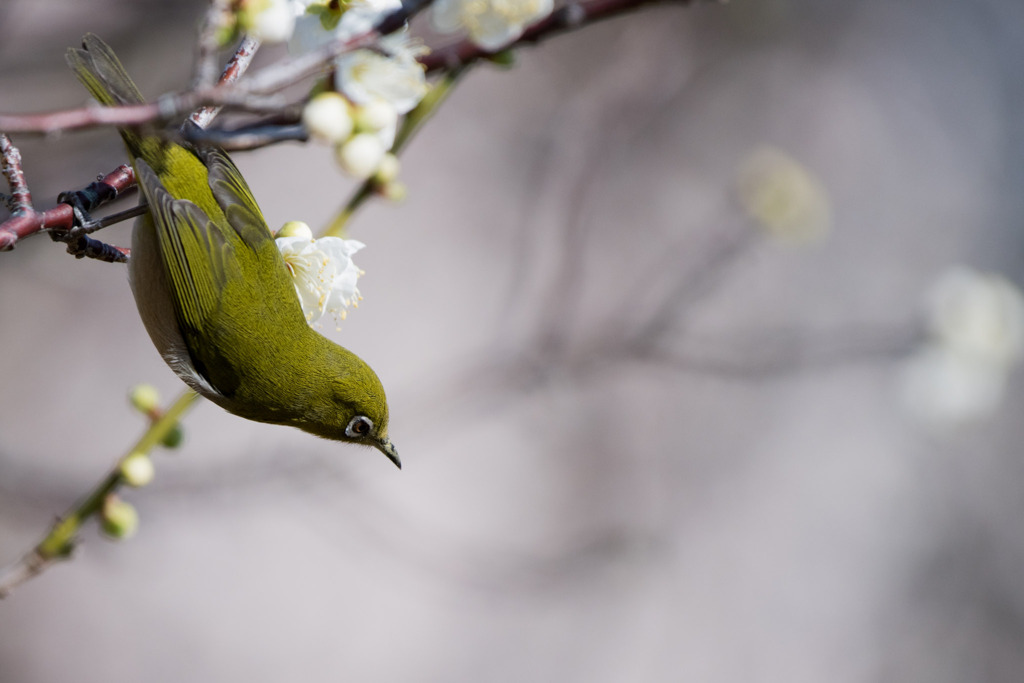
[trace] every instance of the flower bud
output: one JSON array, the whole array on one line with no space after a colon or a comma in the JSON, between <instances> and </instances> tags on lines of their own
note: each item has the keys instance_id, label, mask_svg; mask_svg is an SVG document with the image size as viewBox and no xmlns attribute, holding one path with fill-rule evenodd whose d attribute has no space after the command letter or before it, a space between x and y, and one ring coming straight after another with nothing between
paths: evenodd
<instances>
[{"instance_id":1,"label":"flower bud","mask_svg":"<svg viewBox=\"0 0 1024 683\"><path fill-rule=\"evenodd\" d=\"M157 389L151 385L147 384L141 384L136 386L131 390L129 398L134 408L147 415L156 411L159 409L160 398Z\"/></svg>"},{"instance_id":2,"label":"flower bud","mask_svg":"<svg viewBox=\"0 0 1024 683\"><path fill-rule=\"evenodd\" d=\"M363 179L370 177L376 170L384 157L385 151L383 144L377 136L367 133L361 133L354 136L344 143L336 146L336 158L340 166L348 173L356 178Z\"/></svg>"},{"instance_id":3,"label":"flower bud","mask_svg":"<svg viewBox=\"0 0 1024 683\"><path fill-rule=\"evenodd\" d=\"M407 195L407 188L405 184L397 180L392 180L379 187L378 192L386 199L390 201L397 202L404 201Z\"/></svg>"},{"instance_id":4,"label":"flower bud","mask_svg":"<svg viewBox=\"0 0 1024 683\"><path fill-rule=\"evenodd\" d=\"M183 443L184 437L184 430L180 423L175 423L163 438L160 444L169 449L177 448Z\"/></svg>"},{"instance_id":5,"label":"flower bud","mask_svg":"<svg viewBox=\"0 0 1024 683\"><path fill-rule=\"evenodd\" d=\"M141 487L150 483L154 476L155 472L153 464L150 458L146 453L140 452L133 452L123 459L120 466L120 471L122 476L127 484L133 487Z\"/></svg>"},{"instance_id":6,"label":"flower bud","mask_svg":"<svg viewBox=\"0 0 1024 683\"><path fill-rule=\"evenodd\" d=\"M317 139L327 142L341 142L348 138L352 133L354 125L348 101L341 95L335 92L323 92L312 98L303 109L302 121L310 135Z\"/></svg>"},{"instance_id":7,"label":"flower bud","mask_svg":"<svg viewBox=\"0 0 1024 683\"><path fill-rule=\"evenodd\" d=\"M134 535L138 527L138 513L130 503L122 500L115 495L111 494L106 497L101 509L101 529L109 536L116 539L126 539Z\"/></svg>"},{"instance_id":8,"label":"flower bud","mask_svg":"<svg viewBox=\"0 0 1024 683\"><path fill-rule=\"evenodd\" d=\"M389 152L384 155L374 175L375 181L382 185L392 182L397 178L401 167L400 162L396 156Z\"/></svg>"},{"instance_id":9,"label":"flower bud","mask_svg":"<svg viewBox=\"0 0 1024 683\"><path fill-rule=\"evenodd\" d=\"M396 126L398 114L394 106L383 99L375 99L356 109L355 120L356 128L362 132L376 132Z\"/></svg>"},{"instance_id":10,"label":"flower bud","mask_svg":"<svg viewBox=\"0 0 1024 683\"><path fill-rule=\"evenodd\" d=\"M313 236L311 229L305 222L299 221L289 221L282 226L275 236L275 238L288 237L299 237L311 240Z\"/></svg>"}]
</instances>

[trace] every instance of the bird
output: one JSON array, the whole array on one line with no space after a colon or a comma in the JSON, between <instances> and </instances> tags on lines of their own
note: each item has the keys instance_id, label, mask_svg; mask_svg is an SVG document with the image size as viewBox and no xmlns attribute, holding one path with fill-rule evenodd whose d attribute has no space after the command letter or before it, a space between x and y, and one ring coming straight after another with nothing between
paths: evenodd
<instances>
[{"instance_id":1,"label":"bird","mask_svg":"<svg viewBox=\"0 0 1024 683\"><path fill-rule=\"evenodd\" d=\"M128 128L118 129L132 161L142 199L150 209L136 220L128 265L129 281L142 322L164 361L189 387L229 412L250 420L293 427L327 439L375 447L401 469L398 451L388 435L389 410L383 386L375 372L354 353L324 337L308 324L287 267L263 215L244 178L229 156L217 146L181 144ZM101 106L143 103L143 97L112 49L98 36L86 34L80 48L68 48L66 60L78 79Z\"/></svg>"}]
</instances>

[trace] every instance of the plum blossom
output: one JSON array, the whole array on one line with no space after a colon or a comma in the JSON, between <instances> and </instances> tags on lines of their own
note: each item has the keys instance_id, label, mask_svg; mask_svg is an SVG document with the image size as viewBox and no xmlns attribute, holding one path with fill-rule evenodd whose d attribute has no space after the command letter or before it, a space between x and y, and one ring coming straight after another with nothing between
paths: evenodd
<instances>
[{"instance_id":1,"label":"plum blossom","mask_svg":"<svg viewBox=\"0 0 1024 683\"><path fill-rule=\"evenodd\" d=\"M378 50L360 49L340 55L335 62L335 88L359 108L367 107L386 108L392 112L383 118L390 122L375 131L385 148L390 148L395 138L397 117L410 111L419 103L428 91L424 67L417 59L426 50L425 46L409 37L407 27L379 39ZM355 0L345 3L297 0L298 15L289 48L294 53L301 53L316 49L334 40L352 38L368 31L385 15L401 7L401 0Z\"/></svg>"},{"instance_id":2,"label":"plum blossom","mask_svg":"<svg viewBox=\"0 0 1024 683\"><path fill-rule=\"evenodd\" d=\"M465 30L471 41L480 47L492 51L499 50L520 37L526 28L548 16L553 11L553 0L436 0L432 8L432 22L435 29L443 33L452 33Z\"/></svg>"},{"instance_id":3,"label":"plum blossom","mask_svg":"<svg viewBox=\"0 0 1024 683\"><path fill-rule=\"evenodd\" d=\"M303 224L297 229L283 229L276 239L276 243L293 278L295 289L308 322L313 326L325 315L333 316L340 323L346 316L348 307L357 306L361 297L356 282L363 273L353 262L352 256L366 245L360 242L333 237L313 239L308 227Z\"/></svg>"},{"instance_id":4,"label":"plum blossom","mask_svg":"<svg viewBox=\"0 0 1024 683\"><path fill-rule=\"evenodd\" d=\"M248 0L239 11L238 15L240 26L252 37L264 42L284 42L291 38L295 25L295 9L291 0Z\"/></svg>"},{"instance_id":5,"label":"plum blossom","mask_svg":"<svg viewBox=\"0 0 1024 683\"><path fill-rule=\"evenodd\" d=\"M945 273L931 288L926 301L927 324L929 337L925 345L910 357L902 372L902 392L905 405L918 418L936 425L964 423L982 418L996 410L1002 400L1009 375L1024 354L1024 294L1001 275L979 272L963 267L956 267Z\"/></svg>"}]
</instances>

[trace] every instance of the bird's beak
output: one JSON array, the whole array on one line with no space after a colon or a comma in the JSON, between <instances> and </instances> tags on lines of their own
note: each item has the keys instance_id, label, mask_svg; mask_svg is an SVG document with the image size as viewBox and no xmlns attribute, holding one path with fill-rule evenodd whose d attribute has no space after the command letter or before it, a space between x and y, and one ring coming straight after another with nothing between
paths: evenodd
<instances>
[{"instance_id":1,"label":"bird's beak","mask_svg":"<svg viewBox=\"0 0 1024 683\"><path fill-rule=\"evenodd\" d=\"M375 446L384 454L400 469L402 467L400 459L396 448L389 438L383 438L375 443Z\"/></svg>"}]
</instances>

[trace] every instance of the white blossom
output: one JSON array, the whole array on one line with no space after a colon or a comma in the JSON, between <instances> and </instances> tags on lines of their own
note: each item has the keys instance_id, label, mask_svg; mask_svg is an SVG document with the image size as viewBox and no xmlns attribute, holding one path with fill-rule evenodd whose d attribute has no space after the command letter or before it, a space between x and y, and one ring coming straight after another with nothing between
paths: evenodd
<instances>
[{"instance_id":1,"label":"white blossom","mask_svg":"<svg viewBox=\"0 0 1024 683\"><path fill-rule=\"evenodd\" d=\"M355 178L364 179L370 177L377 170L385 156L386 148L378 136L368 133L359 133L336 147L336 158L339 164L344 170Z\"/></svg>"},{"instance_id":2,"label":"white blossom","mask_svg":"<svg viewBox=\"0 0 1024 683\"><path fill-rule=\"evenodd\" d=\"M391 153L386 153L378 164L374 174L374 178L376 182L383 185L394 181L398 176L401 168L401 164L397 156Z\"/></svg>"},{"instance_id":3,"label":"white blossom","mask_svg":"<svg viewBox=\"0 0 1024 683\"><path fill-rule=\"evenodd\" d=\"M295 11L291 0L251 0L239 14L239 20L244 30L254 38L264 42L283 42L289 40L292 36L295 25Z\"/></svg>"},{"instance_id":4,"label":"white blossom","mask_svg":"<svg viewBox=\"0 0 1024 683\"><path fill-rule=\"evenodd\" d=\"M1003 366L1007 366L1019 360L1024 349L1024 298L1019 290L1002 276L977 272L963 267L957 267L944 274L933 286L928 297L929 326L934 336L944 345L980 362Z\"/></svg>"},{"instance_id":5,"label":"white blossom","mask_svg":"<svg viewBox=\"0 0 1024 683\"><path fill-rule=\"evenodd\" d=\"M427 49L420 43L409 39L407 27L378 39L377 50L361 49L340 55L335 62L335 88L359 107L375 107L374 118L381 122L377 133L386 149L392 146L397 128L397 117L410 111L422 100L428 90L424 67L417 60ZM352 38L367 32L385 15L401 7L401 0L355 0L332 7L324 1L296 0L299 14L289 48L291 52L299 54L319 48L334 40ZM384 114L384 107L391 111Z\"/></svg>"},{"instance_id":6,"label":"white blossom","mask_svg":"<svg viewBox=\"0 0 1024 683\"><path fill-rule=\"evenodd\" d=\"M326 142L341 142L348 138L352 133L354 125L347 100L339 94L334 92L325 92L317 95L308 102L302 111L302 121L306 128L313 137Z\"/></svg>"},{"instance_id":7,"label":"white blossom","mask_svg":"<svg viewBox=\"0 0 1024 683\"><path fill-rule=\"evenodd\" d=\"M356 281L363 272L353 263L352 256L366 245L360 242L333 237L314 239L304 234L297 235L276 238L277 245L293 278L295 288L308 322L312 325L318 322L325 314L334 316L339 323L345 318L349 307L356 306L361 298Z\"/></svg>"},{"instance_id":8,"label":"white blossom","mask_svg":"<svg viewBox=\"0 0 1024 683\"><path fill-rule=\"evenodd\" d=\"M1002 400L1009 375L1024 353L1024 295L1003 276L979 272L963 267L956 267L944 274L929 291L926 301L928 341L908 359L901 376L903 400L909 411L922 420L937 425L957 424L976 420L994 412Z\"/></svg>"},{"instance_id":9,"label":"white blossom","mask_svg":"<svg viewBox=\"0 0 1024 683\"><path fill-rule=\"evenodd\" d=\"M333 8L327 0L294 0L296 17L295 30L289 43L289 51L299 54L314 50L336 39L349 39L367 32L386 14L401 8L401 0L352 0L342 3Z\"/></svg>"},{"instance_id":10,"label":"white blossom","mask_svg":"<svg viewBox=\"0 0 1024 683\"><path fill-rule=\"evenodd\" d=\"M377 132L393 128L397 125L398 112L390 103L382 99L375 99L356 109L355 125L361 130L369 132Z\"/></svg>"},{"instance_id":11,"label":"white blossom","mask_svg":"<svg viewBox=\"0 0 1024 683\"><path fill-rule=\"evenodd\" d=\"M465 30L472 41L481 48L492 51L498 50L520 37L526 28L549 15L553 8L553 0L435 0L432 9L432 22L435 29L443 34Z\"/></svg>"},{"instance_id":12,"label":"white blossom","mask_svg":"<svg viewBox=\"0 0 1024 683\"><path fill-rule=\"evenodd\" d=\"M368 105L376 101L382 101L392 106L397 114L405 114L420 102L428 90L424 67L417 60L426 48L411 39L405 31L399 31L380 38L379 45L384 54L369 50L358 50L341 55L336 62L337 69L335 79L336 87L358 105Z\"/></svg>"}]
</instances>

